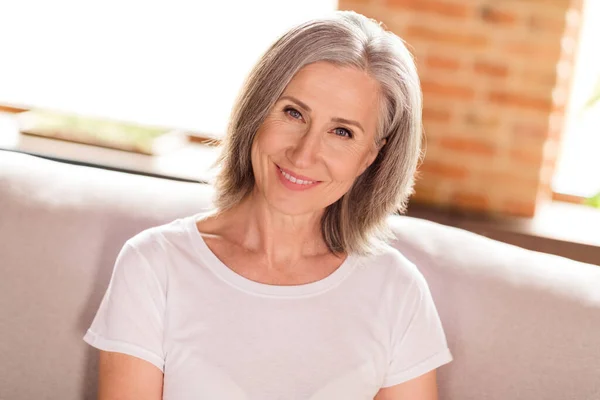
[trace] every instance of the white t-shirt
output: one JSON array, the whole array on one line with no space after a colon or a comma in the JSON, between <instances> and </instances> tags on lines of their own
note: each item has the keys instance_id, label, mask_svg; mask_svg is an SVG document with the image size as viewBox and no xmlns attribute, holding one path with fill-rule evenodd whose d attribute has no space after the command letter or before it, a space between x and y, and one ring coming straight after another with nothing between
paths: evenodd
<instances>
[{"instance_id":1,"label":"white t-shirt","mask_svg":"<svg viewBox=\"0 0 600 400\"><path fill-rule=\"evenodd\" d=\"M395 385L419 376L452 360L435 306L424 278L414 265L394 249L377 256L350 255L337 270L322 280L302 285L278 286L255 282L236 273L221 262L206 244L196 227L198 214L146 230L127 241L117 259L110 283L91 326L84 337L85 342L99 349L128 354L152 363L164 373L163 398L167 400L203 399L250 400L300 399L305 400L372 399L380 388Z\"/></svg>"}]
</instances>

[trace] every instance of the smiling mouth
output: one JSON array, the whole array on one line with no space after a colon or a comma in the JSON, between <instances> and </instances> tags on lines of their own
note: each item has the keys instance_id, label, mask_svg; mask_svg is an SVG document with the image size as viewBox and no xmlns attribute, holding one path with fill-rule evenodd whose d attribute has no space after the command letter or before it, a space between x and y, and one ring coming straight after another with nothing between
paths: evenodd
<instances>
[{"instance_id":1,"label":"smiling mouth","mask_svg":"<svg viewBox=\"0 0 600 400\"><path fill-rule=\"evenodd\" d=\"M279 171L285 179L293 183L300 185L309 185L314 184L319 182L321 181L315 180L311 180L310 178L304 177L300 178L295 176L296 175L291 174L286 170L283 169L276 164L276 165L279 170Z\"/></svg>"}]
</instances>

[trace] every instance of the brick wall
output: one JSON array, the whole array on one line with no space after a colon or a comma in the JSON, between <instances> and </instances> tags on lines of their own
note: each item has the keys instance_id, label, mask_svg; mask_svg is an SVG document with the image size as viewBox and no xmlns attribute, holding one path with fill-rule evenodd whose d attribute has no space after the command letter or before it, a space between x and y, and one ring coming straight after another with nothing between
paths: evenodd
<instances>
[{"instance_id":1,"label":"brick wall","mask_svg":"<svg viewBox=\"0 0 600 400\"><path fill-rule=\"evenodd\" d=\"M382 22L407 42L416 59L421 78L424 97L424 126L426 137L426 156L421 168L413 201L480 212L532 216L538 203L551 198L550 184L560 141L571 68L578 30L582 0L339 0L339 9L353 10Z\"/></svg>"}]
</instances>

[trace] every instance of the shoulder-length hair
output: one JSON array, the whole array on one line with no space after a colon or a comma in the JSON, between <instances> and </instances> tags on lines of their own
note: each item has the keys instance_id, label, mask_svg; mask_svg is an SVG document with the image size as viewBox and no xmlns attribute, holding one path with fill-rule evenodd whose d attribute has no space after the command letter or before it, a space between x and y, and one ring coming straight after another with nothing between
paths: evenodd
<instances>
[{"instance_id":1,"label":"shoulder-length hair","mask_svg":"<svg viewBox=\"0 0 600 400\"><path fill-rule=\"evenodd\" d=\"M401 39L373 20L351 11L338 11L330 16L309 21L288 31L268 49L249 74L234 106L219 161L221 169L215 182L216 193L215 204L218 212L231 208L252 192L255 182L251 162L251 146L260 126L294 75L304 66L321 61L329 62L339 66L349 66L365 71L379 83L381 97L376 142L386 140L373 163L358 177L348 192L324 211L321 222L321 230L325 243L332 252L353 252L361 254L375 253L385 247L385 242L392 237L385 218L396 211L404 212L409 197L413 192L414 177L421 153L422 115L422 100L419 80L413 58Z\"/></svg>"}]
</instances>

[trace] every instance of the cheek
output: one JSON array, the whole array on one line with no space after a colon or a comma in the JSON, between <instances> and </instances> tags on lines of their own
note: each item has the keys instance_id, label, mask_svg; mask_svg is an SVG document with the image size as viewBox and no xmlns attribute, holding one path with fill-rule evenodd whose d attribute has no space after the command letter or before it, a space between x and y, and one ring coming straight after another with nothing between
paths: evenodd
<instances>
[{"instance_id":1,"label":"cheek","mask_svg":"<svg viewBox=\"0 0 600 400\"><path fill-rule=\"evenodd\" d=\"M259 152L268 155L272 155L277 153L286 147L286 129L290 130L286 124L279 121L265 121L265 122L259 131L256 138L256 144Z\"/></svg>"},{"instance_id":2,"label":"cheek","mask_svg":"<svg viewBox=\"0 0 600 400\"><path fill-rule=\"evenodd\" d=\"M269 173L270 162L276 159L278 154L285 150L286 144L282 141L286 137L285 124L280 121L266 120L259 129L252 145L251 158L252 168L256 180L260 185Z\"/></svg>"},{"instance_id":3,"label":"cheek","mask_svg":"<svg viewBox=\"0 0 600 400\"><path fill-rule=\"evenodd\" d=\"M366 160L367 150L362 148L357 148L349 145L346 149L338 149L332 156L328 157L328 165L333 181L351 184L355 180Z\"/></svg>"}]
</instances>

